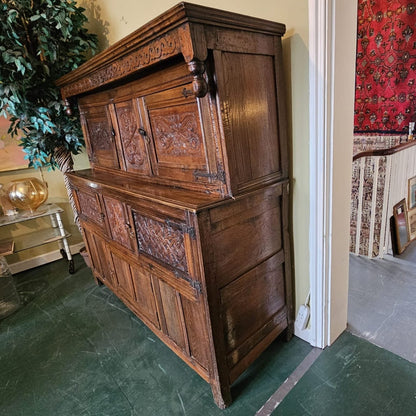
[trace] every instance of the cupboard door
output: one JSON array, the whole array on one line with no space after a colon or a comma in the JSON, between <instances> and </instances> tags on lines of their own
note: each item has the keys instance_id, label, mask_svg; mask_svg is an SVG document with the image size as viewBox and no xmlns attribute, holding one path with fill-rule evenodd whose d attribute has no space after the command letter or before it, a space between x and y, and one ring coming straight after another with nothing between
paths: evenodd
<instances>
[{"instance_id":1,"label":"cupboard door","mask_svg":"<svg viewBox=\"0 0 416 416\"><path fill-rule=\"evenodd\" d=\"M187 337L184 324L183 312L180 295L172 287L159 279L158 284L161 312L163 319L163 332L182 350L189 349L187 343Z\"/></svg>"},{"instance_id":2,"label":"cupboard door","mask_svg":"<svg viewBox=\"0 0 416 416\"><path fill-rule=\"evenodd\" d=\"M147 142L148 138L144 133L144 130L140 126L139 116L134 99L117 103L114 106L115 117L118 128L116 131L119 136L120 145L121 149L122 161L125 170L132 173L137 173L147 175L152 175Z\"/></svg>"},{"instance_id":3,"label":"cupboard door","mask_svg":"<svg viewBox=\"0 0 416 416\"><path fill-rule=\"evenodd\" d=\"M153 161L155 173L160 177L178 180L195 181L195 172L207 173L209 164L198 103L192 92L192 84L188 84L142 97L139 101L143 123L144 133L151 140L153 147Z\"/></svg>"},{"instance_id":4,"label":"cupboard door","mask_svg":"<svg viewBox=\"0 0 416 416\"><path fill-rule=\"evenodd\" d=\"M99 105L95 106L88 106L84 107L80 106L80 111L81 121L86 138L86 142L88 146L88 153L91 163L103 167L119 169L120 166L117 153L117 148L115 138L115 132L111 120L111 116L108 107L105 105Z\"/></svg>"},{"instance_id":5,"label":"cupboard door","mask_svg":"<svg viewBox=\"0 0 416 416\"><path fill-rule=\"evenodd\" d=\"M142 268L132 263L130 266L132 279L134 287L135 300L134 304L140 314L142 314L154 325L158 328L160 327L156 310L156 305L155 300L150 274L148 273Z\"/></svg>"},{"instance_id":6,"label":"cupboard door","mask_svg":"<svg viewBox=\"0 0 416 416\"><path fill-rule=\"evenodd\" d=\"M103 229L105 228L105 217L102 210L99 194L91 189L89 188L78 188L73 185L72 191L77 209L79 215L81 219L87 220L93 223Z\"/></svg>"},{"instance_id":7,"label":"cupboard door","mask_svg":"<svg viewBox=\"0 0 416 416\"><path fill-rule=\"evenodd\" d=\"M106 214L107 215L109 232L112 239L130 250L134 251L134 231L130 221L127 209L124 203L114 198L107 196L103 196L104 205Z\"/></svg>"},{"instance_id":8,"label":"cupboard door","mask_svg":"<svg viewBox=\"0 0 416 416\"><path fill-rule=\"evenodd\" d=\"M120 295L121 298L126 298L131 301L135 298L132 278L129 263L113 250L110 247L109 251L111 256L112 264L112 274L115 278L114 280L115 286L114 290L117 295Z\"/></svg>"}]
</instances>

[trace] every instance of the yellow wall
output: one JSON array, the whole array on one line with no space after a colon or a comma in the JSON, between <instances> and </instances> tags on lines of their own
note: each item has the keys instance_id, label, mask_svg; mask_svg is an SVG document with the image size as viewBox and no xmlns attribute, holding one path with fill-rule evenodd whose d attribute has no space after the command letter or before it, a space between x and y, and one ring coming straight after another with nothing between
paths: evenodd
<instances>
[{"instance_id":1,"label":"yellow wall","mask_svg":"<svg viewBox=\"0 0 416 416\"><path fill-rule=\"evenodd\" d=\"M45 169L42 170L46 182L48 183L48 202L55 203L66 211L61 215L65 229L71 233L69 240L70 245L76 244L81 242L82 238L77 228L74 223L74 217L68 199L66 189L64 185L62 173L58 170L49 172ZM23 223L15 225L0 228L0 239L13 237L42 228L49 226L49 220L46 218ZM60 247L55 243L42 246L15 254L7 258L10 265L51 251L57 250ZM13 180L29 177L34 177L41 179L40 171L32 168L5 172L0 172L0 183L5 184ZM89 163L85 154L75 156L75 166L79 169L88 167Z\"/></svg>"},{"instance_id":2,"label":"yellow wall","mask_svg":"<svg viewBox=\"0 0 416 416\"><path fill-rule=\"evenodd\" d=\"M293 165L292 177L293 205L293 236L296 299L296 311L299 305L304 302L309 288L309 251L308 247L309 229L309 132L308 128L309 118L308 102L309 98L308 69L309 62L308 49L308 0L298 0L294 1L282 0L230 0L226 2L218 0L192 1L199 4L280 22L286 25L287 31L283 41L283 46L287 85L287 92L289 111L289 128L292 141L291 154ZM99 35L100 47L104 48L114 43L179 2L175 0L162 0L144 3L133 0L126 0L115 2L111 0L83 0L79 3L86 8L89 17L91 30Z\"/></svg>"}]
</instances>

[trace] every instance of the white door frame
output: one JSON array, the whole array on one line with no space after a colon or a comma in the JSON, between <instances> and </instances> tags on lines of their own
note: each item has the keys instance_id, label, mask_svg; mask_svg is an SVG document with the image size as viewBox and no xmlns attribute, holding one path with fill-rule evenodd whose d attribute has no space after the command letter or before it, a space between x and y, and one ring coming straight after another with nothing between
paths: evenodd
<instances>
[{"instance_id":1,"label":"white door frame","mask_svg":"<svg viewBox=\"0 0 416 416\"><path fill-rule=\"evenodd\" d=\"M345 328L347 320L348 274L349 204L350 199L352 155L356 20L357 0L309 0L309 45L310 65L309 70L310 92L310 199L309 266L311 297L311 326L308 340L312 345L322 348L331 344ZM347 204L347 210L339 203Z\"/></svg>"}]
</instances>

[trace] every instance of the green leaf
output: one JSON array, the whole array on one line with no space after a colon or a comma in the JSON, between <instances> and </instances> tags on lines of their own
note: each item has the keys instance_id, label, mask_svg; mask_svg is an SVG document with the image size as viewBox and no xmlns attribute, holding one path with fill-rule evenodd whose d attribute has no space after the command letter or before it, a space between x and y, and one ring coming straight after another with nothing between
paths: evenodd
<instances>
[{"instance_id":1,"label":"green leaf","mask_svg":"<svg viewBox=\"0 0 416 416\"><path fill-rule=\"evenodd\" d=\"M0 0L0 116L9 115L9 134L20 139L30 165L36 167L42 165L54 168L56 163L53 158L54 149L62 145L75 155L80 151L84 142L77 115L69 117L65 115L65 105L60 98L60 93L55 84L56 79L74 69L84 62L87 54L94 53L97 45L97 37L87 32L84 26L87 20L83 13L84 9L77 6L73 0Z\"/></svg>"}]
</instances>

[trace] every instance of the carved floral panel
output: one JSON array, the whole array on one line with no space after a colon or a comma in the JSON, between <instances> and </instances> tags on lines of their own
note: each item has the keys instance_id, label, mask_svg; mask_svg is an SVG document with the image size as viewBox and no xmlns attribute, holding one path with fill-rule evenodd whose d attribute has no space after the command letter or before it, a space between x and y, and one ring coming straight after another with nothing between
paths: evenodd
<instances>
[{"instance_id":1,"label":"carved floral panel","mask_svg":"<svg viewBox=\"0 0 416 416\"><path fill-rule=\"evenodd\" d=\"M88 120L88 130L90 138L91 146L94 151L104 151L111 150L113 146L111 135L111 132L109 128L107 120Z\"/></svg>"},{"instance_id":2,"label":"carved floral panel","mask_svg":"<svg viewBox=\"0 0 416 416\"><path fill-rule=\"evenodd\" d=\"M157 109L149 111L149 116L151 123L158 161L162 163L179 164L183 163L204 165L205 161L205 153L197 107L196 103L192 103L181 106L165 109Z\"/></svg>"},{"instance_id":3,"label":"carved floral panel","mask_svg":"<svg viewBox=\"0 0 416 416\"><path fill-rule=\"evenodd\" d=\"M131 249L131 243L129 231L130 229L130 225L126 219L126 216L124 208L123 203L115 199L108 197L104 197L104 200L110 231L113 239L125 247Z\"/></svg>"},{"instance_id":4,"label":"carved floral panel","mask_svg":"<svg viewBox=\"0 0 416 416\"><path fill-rule=\"evenodd\" d=\"M144 173L150 173L150 169L144 140L140 134L138 129L138 125L134 111L132 102L124 102L116 105L116 110L120 137L127 171L140 171Z\"/></svg>"},{"instance_id":5,"label":"carved floral panel","mask_svg":"<svg viewBox=\"0 0 416 416\"><path fill-rule=\"evenodd\" d=\"M103 224L103 219L101 214L101 210L98 202L96 196L91 194L78 191L77 196L80 208L80 212L87 217L97 223L101 225Z\"/></svg>"}]
</instances>

